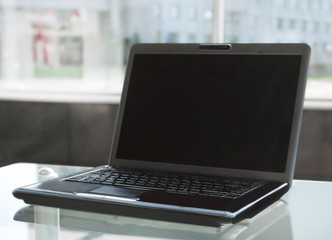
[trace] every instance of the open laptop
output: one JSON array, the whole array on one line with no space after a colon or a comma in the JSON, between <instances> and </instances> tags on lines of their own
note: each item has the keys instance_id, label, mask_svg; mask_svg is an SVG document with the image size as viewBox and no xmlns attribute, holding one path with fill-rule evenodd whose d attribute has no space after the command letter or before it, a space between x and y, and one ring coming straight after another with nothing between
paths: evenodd
<instances>
[{"instance_id":1,"label":"open laptop","mask_svg":"<svg viewBox=\"0 0 332 240\"><path fill-rule=\"evenodd\" d=\"M15 197L23 199L26 203L141 217L217 226L226 222L236 222L244 218L251 217L266 206L279 199L291 187L297 149L310 50L307 44L137 44L131 48L120 106L108 165L96 168L86 173L80 173L64 178L55 179L15 189L13 193Z\"/></svg>"}]
</instances>

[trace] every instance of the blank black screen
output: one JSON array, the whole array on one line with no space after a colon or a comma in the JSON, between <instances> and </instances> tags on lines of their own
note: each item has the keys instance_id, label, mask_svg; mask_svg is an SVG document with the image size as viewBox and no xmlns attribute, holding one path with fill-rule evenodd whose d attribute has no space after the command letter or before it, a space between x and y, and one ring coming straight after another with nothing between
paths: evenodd
<instances>
[{"instance_id":1,"label":"blank black screen","mask_svg":"<svg viewBox=\"0 0 332 240\"><path fill-rule=\"evenodd\" d=\"M136 54L134 58L116 154L117 159L137 160L225 168L278 172L284 172L286 164L301 60L301 56L295 55L213 55L171 54Z\"/></svg>"}]
</instances>

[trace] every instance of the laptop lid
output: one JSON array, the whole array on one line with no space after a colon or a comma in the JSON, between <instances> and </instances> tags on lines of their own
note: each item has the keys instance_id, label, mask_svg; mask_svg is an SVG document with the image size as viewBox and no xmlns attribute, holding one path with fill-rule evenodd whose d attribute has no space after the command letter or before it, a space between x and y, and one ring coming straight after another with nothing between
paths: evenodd
<instances>
[{"instance_id":1,"label":"laptop lid","mask_svg":"<svg viewBox=\"0 0 332 240\"><path fill-rule=\"evenodd\" d=\"M310 48L305 44L149 44L137 44L132 47L129 58L123 91L118 115L109 165L116 167L134 168L211 175L256 178L276 180L291 183L294 169L302 111Z\"/></svg>"}]
</instances>

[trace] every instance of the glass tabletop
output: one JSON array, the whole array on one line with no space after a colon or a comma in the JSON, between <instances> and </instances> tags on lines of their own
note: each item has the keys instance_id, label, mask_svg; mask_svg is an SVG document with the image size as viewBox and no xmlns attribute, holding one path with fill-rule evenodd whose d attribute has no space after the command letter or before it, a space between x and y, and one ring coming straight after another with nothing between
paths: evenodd
<instances>
[{"instance_id":1,"label":"glass tabletop","mask_svg":"<svg viewBox=\"0 0 332 240\"><path fill-rule=\"evenodd\" d=\"M82 239L86 240L93 239L198 239L290 239L329 239L332 235L329 218L332 211L332 183L328 182L307 181L295 180L291 190L281 199L250 219L246 219L236 224L226 224L218 228L195 225L120 216L39 206L31 206L13 197L11 193L14 188L58 176L63 176L89 169L84 167L63 166L20 163L0 168L1 191L0 226L0 239Z\"/></svg>"}]
</instances>

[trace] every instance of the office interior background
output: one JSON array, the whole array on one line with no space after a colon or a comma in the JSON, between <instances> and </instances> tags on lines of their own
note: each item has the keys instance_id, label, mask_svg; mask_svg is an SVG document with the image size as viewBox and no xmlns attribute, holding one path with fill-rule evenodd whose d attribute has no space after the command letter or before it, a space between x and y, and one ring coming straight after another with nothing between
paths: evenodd
<instances>
[{"instance_id":1,"label":"office interior background","mask_svg":"<svg viewBox=\"0 0 332 240\"><path fill-rule=\"evenodd\" d=\"M304 42L311 45L312 51L295 176L297 178L327 180L332 180L332 7L332 0L79 0L0 0L0 166L18 162L29 162L91 166L103 165L107 163L129 49L134 43L219 43L223 42L240 43L277 43Z\"/></svg>"}]
</instances>

